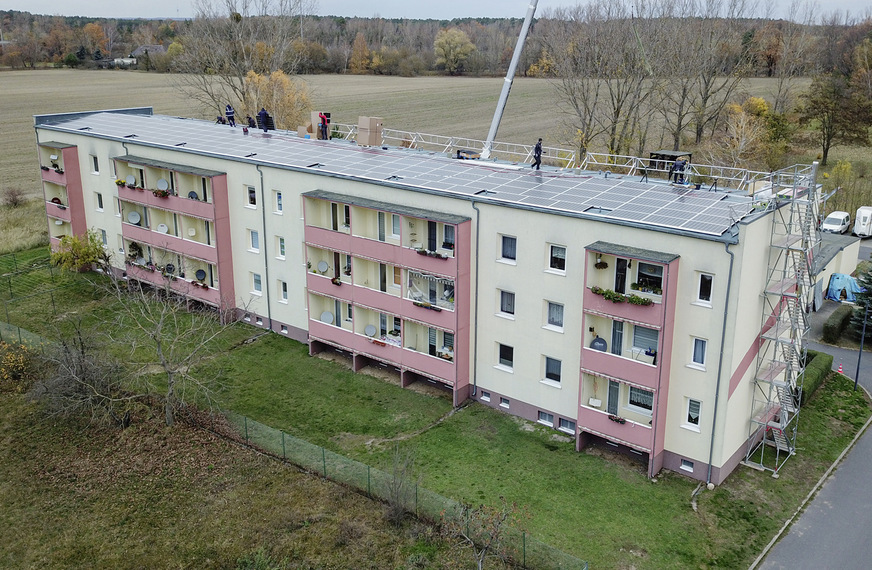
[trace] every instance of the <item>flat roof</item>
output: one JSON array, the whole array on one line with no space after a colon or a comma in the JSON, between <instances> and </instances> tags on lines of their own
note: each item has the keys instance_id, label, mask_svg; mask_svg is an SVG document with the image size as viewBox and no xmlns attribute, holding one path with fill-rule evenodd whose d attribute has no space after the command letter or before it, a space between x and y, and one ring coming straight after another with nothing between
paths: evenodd
<instances>
[{"instance_id":1,"label":"flat roof","mask_svg":"<svg viewBox=\"0 0 872 570\"><path fill-rule=\"evenodd\" d=\"M681 257L676 254L668 253L616 244L607 242L597 241L586 246L586 249L590 251L645 261L667 264Z\"/></svg>"},{"instance_id":2,"label":"flat roof","mask_svg":"<svg viewBox=\"0 0 872 570\"><path fill-rule=\"evenodd\" d=\"M623 224L714 239L722 236L734 224L752 212L752 198L657 182L642 182L631 176L552 169L534 171L523 165L477 160L458 160L437 152L396 148L361 147L344 141L322 141L300 138L295 133L280 131L263 132L253 129L245 135L241 127L231 127L202 120L147 114L138 109L38 116L34 119L41 130L66 132L206 156L362 181L416 191Z\"/></svg>"}]
</instances>

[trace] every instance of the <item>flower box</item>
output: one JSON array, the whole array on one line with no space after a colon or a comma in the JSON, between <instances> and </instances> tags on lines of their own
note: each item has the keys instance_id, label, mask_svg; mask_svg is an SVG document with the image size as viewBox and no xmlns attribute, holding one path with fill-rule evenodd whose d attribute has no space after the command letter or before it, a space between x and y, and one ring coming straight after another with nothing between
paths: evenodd
<instances>
[{"instance_id":1,"label":"flower box","mask_svg":"<svg viewBox=\"0 0 872 570\"><path fill-rule=\"evenodd\" d=\"M620 424L624 424L626 423L626 419L622 417L615 415L611 414L608 416L610 420Z\"/></svg>"}]
</instances>

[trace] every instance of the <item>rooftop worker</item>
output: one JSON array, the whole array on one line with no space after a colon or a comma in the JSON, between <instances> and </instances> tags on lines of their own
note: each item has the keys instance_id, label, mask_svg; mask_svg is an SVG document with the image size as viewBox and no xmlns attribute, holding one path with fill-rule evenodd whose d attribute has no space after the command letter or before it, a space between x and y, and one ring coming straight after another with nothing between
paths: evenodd
<instances>
[{"instance_id":1,"label":"rooftop worker","mask_svg":"<svg viewBox=\"0 0 872 570\"><path fill-rule=\"evenodd\" d=\"M246 115L246 119L248 127L251 128L256 128L256 122L250 115Z\"/></svg>"},{"instance_id":2,"label":"rooftop worker","mask_svg":"<svg viewBox=\"0 0 872 570\"><path fill-rule=\"evenodd\" d=\"M269 115L263 106L258 113L258 117L261 123L261 126L264 132L268 132L267 121Z\"/></svg>"},{"instance_id":3,"label":"rooftop worker","mask_svg":"<svg viewBox=\"0 0 872 570\"><path fill-rule=\"evenodd\" d=\"M539 138L534 148L533 153L534 161L531 167L537 170L541 169L540 168L541 163L542 147L542 138Z\"/></svg>"},{"instance_id":4,"label":"rooftop worker","mask_svg":"<svg viewBox=\"0 0 872 570\"><path fill-rule=\"evenodd\" d=\"M683 157L675 161L673 166L674 174L674 179L676 183L683 184L684 182L684 173L687 162Z\"/></svg>"},{"instance_id":5,"label":"rooftop worker","mask_svg":"<svg viewBox=\"0 0 872 570\"><path fill-rule=\"evenodd\" d=\"M323 112L319 112L320 124L319 122L321 136L319 137L323 140L328 140L328 124L327 126L328 118Z\"/></svg>"},{"instance_id":6,"label":"rooftop worker","mask_svg":"<svg viewBox=\"0 0 872 570\"><path fill-rule=\"evenodd\" d=\"M226 106L225 114L226 116L227 122L230 126L235 127L235 111L233 107L228 103Z\"/></svg>"},{"instance_id":7,"label":"rooftop worker","mask_svg":"<svg viewBox=\"0 0 872 570\"><path fill-rule=\"evenodd\" d=\"M219 114L216 118L216 124L226 124L226 122L225 118L220 115Z\"/></svg>"}]
</instances>

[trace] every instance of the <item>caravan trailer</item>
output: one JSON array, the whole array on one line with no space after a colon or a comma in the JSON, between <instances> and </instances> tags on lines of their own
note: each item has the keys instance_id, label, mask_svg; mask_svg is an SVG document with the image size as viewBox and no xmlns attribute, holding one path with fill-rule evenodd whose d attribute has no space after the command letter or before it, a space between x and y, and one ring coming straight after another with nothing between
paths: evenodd
<instances>
[{"instance_id":1,"label":"caravan trailer","mask_svg":"<svg viewBox=\"0 0 872 570\"><path fill-rule=\"evenodd\" d=\"M852 232L853 235L863 238L872 235L872 207L868 206L863 206L857 209L855 221Z\"/></svg>"}]
</instances>

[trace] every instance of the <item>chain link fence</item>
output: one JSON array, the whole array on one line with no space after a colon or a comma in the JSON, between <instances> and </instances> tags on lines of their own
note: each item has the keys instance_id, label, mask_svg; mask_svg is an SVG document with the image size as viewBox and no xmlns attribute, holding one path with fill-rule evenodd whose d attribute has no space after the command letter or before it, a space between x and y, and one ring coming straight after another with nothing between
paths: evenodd
<instances>
[{"instance_id":1,"label":"chain link fence","mask_svg":"<svg viewBox=\"0 0 872 570\"><path fill-rule=\"evenodd\" d=\"M333 452L242 415L231 412L224 412L226 419L237 431L239 436L247 444L308 471L358 490L370 496L390 503L399 501L404 509L420 518L435 522L460 515L461 506L458 502L428 490L414 483L408 483L407 487L393 475ZM523 568L534 570L564 569L571 570L587 570L587 563L546 544L525 533L509 528L504 533L501 542L513 563Z\"/></svg>"}]
</instances>

